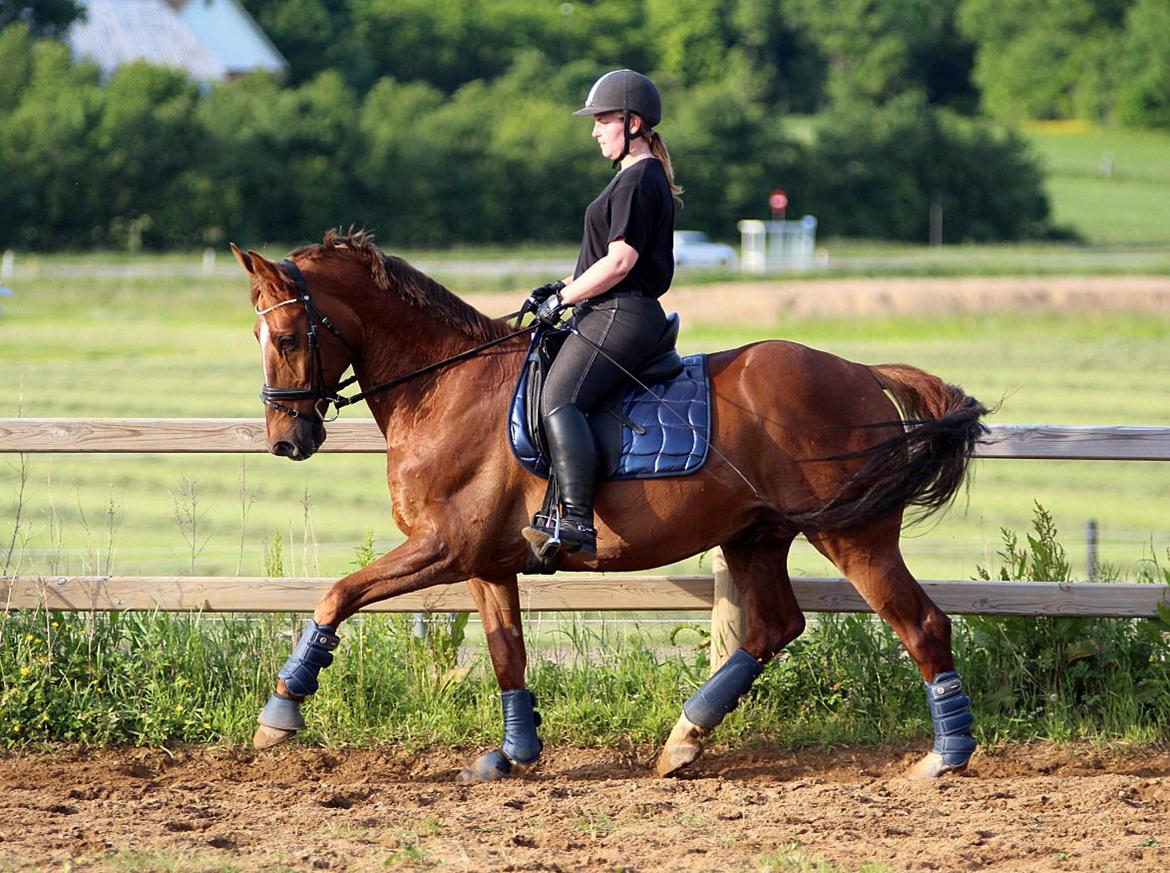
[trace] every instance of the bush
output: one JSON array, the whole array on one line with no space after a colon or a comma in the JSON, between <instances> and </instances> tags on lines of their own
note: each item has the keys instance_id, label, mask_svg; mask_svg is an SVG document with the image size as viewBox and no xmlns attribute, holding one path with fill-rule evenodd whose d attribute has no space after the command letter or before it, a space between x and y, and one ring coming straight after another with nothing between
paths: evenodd
<instances>
[{"instance_id":1,"label":"bush","mask_svg":"<svg viewBox=\"0 0 1170 873\"><path fill-rule=\"evenodd\" d=\"M1039 734L1063 736L1101 731L1118 735L1137 725L1163 735L1170 722L1170 613L1158 619L1134 619L967 616L956 635L970 686L976 690L981 707L994 715ZM1015 533L1004 530L1000 567L994 571L979 568L981 579L1071 582L1071 571L1051 515L1036 503L1032 530L1022 545Z\"/></svg>"},{"instance_id":2,"label":"bush","mask_svg":"<svg viewBox=\"0 0 1170 873\"><path fill-rule=\"evenodd\" d=\"M1022 138L985 121L966 119L948 110L928 107L921 97L906 96L881 109L862 107L827 115L808 158L798 196L793 198L793 209L817 215L823 234L927 242L930 208L937 203L943 208L942 234L945 242L1016 240L1050 234L1049 207L1039 164Z\"/></svg>"}]
</instances>

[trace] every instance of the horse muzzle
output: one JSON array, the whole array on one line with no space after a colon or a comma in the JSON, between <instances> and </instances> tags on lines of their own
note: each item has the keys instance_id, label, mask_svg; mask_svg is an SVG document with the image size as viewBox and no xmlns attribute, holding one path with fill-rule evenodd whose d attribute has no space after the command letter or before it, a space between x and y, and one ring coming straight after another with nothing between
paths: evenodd
<instances>
[{"instance_id":1,"label":"horse muzzle","mask_svg":"<svg viewBox=\"0 0 1170 873\"><path fill-rule=\"evenodd\" d=\"M286 434L269 438L267 448L270 453L296 461L306 460L316 453L326 438L325 427L319 419L310 421L298 419L291 431Z\"/></svg>"}]
</instances>

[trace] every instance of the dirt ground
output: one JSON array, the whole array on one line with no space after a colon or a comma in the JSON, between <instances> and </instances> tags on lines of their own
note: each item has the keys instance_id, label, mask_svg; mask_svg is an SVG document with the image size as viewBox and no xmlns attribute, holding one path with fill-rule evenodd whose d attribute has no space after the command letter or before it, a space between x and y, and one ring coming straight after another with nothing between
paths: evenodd
<instances>
[{"instance_id":1,"label":"dirt ground","mask_svg":"<svg viewBox=\"0 0 1170 873\"><path fill-rule=\"evenodd\" d=\"M993 310L1041 310L1164 309L1170 305L1170 276L1070 276L825 279L729 283L688 286L677 283L663 302L668 310L679 312L684 324L744 324L773 325L786 317L961 312ZM464 299L489 315L503 315L516 301L498 294L471 294Z\"/></svg>"},{"instance_id":2,"label":"dirt ground","mask_svg":"<svg viewBox=\"0 0 1170 873\"><path fill-rule=\"evenodd\" d=\"M463 786L454 779L466 756L449 750L416 755L395 747L341 751L293 746L257 753L239 748L73 752L0 757L0 869L224 870L431 869L494 871L546 870L729 871L793 870L780 862L819 858L848 870L873 861L894 870L1163 871L1170 868L1170 751L1122 756L1085 748L1017 747L978 753L968 774L924 783L900 778L919 751L892 747L792 752L712 749L682 778L661 780L651 773L656 749L596 750L550 748L532 771L499 784Z\"/></svg>"}]
</instances>

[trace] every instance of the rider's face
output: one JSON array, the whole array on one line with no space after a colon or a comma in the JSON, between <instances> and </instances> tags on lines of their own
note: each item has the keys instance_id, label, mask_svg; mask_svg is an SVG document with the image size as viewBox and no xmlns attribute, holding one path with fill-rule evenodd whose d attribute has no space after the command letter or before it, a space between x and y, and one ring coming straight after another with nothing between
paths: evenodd
<instances>
[{"instance_id":1,"label":"rider's face","mask_svg":"<svg viewBox=\"0 0 1170 873\"><path fill-rule=\"evenodd\" d=\"M623 114L619 110L595 115L592 135L597 141L603 156L610 160L618 160L624 149ZM636 116L631 116L631 126L632 132L637 130L640 122Z\"/></svg>"}]
</instances>

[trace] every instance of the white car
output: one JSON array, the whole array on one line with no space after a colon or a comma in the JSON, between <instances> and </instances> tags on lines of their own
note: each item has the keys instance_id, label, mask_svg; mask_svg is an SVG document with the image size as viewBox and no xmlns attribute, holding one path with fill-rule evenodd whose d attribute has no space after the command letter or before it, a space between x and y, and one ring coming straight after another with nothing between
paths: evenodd
<instances>
[{"instance_id":1,"label":"white car","mask_svg":"<svg viewBox=\"0 0 1170 873\"><path fill-rule=\"evenodd\" d=\"M690 230L677 230L673 235L674 259L677 267L709 267L730 266L736 264L737 258L735 250L729 245L713 242L705 232Z\"/></svg>"}]
</instances>

